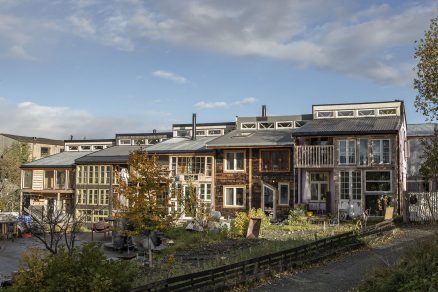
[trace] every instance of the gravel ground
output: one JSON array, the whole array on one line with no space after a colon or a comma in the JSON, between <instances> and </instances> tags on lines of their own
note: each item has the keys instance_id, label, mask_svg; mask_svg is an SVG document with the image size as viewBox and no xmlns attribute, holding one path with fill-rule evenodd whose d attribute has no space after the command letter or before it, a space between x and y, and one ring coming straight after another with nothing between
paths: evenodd
<instances>
[{"instance_id":1,"label":"gravel ground","mask_svg":"<svg viewBox=\"0 0 438 292\"><path fill-rule=\"evenodd\" d=\"M406 247L411 245L418 241L432 235L434 232L438 232L438 228L432 228L410 227L394 232L390 239L385 242L377 242L372 244L372 248L355 251L351 253L340 257L323 265L316 266L298 272L281 279L274 280L260 287L252 289L251 291L328 291L352 291L366 276L373 268L394 263Z\"/></svg>"}]
</instances>

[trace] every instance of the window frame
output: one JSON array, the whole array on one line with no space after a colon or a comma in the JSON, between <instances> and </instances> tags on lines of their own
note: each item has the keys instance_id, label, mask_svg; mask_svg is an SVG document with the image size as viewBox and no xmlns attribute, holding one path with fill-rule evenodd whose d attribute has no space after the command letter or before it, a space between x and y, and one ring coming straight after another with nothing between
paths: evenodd
<instances>
[{"instance_id":1,"label":"window frame","mask_svg":"<svg viewBox=\"0 0 438 292\"><path fill-rule=\"evenodd\" d=\"M316 117L319 119L334 118L335 118L335 112L333 111L328 110L326 111L322 110L324 111L317 111L316 113ZM330 116L320 116L322 115L319 115L324 113L331 113Z\"/></svg>"},{"instance_id":2,"label":"window frame","mask_svg":"<svg viewBox=\"0 0 438 292\"><path fill-rule=\"evenodd\" d=\"M378 116L396 116L397 114L397 108L382 108L378 109ZM388 114L382 114L381 111L385 111L386 110L394 110L395 112L396 113Z\"/></svg>"},{"instance_id":3,"label":"window frame","mask_svg":"<svg viewBox=\"0 0 438 292\"><path fill-rule=\"evenodd\" d=\"M291 129L295 128L295 121L278 121L275 123L276 129ZM292 125L288 127L279 126L279 125L284 123L289 123Z\"/></svg>"},{"instance_id":4,"label":"window frame","mask_svg":"<svg viewBox=\"0 0 438 292\"><path fill-rule=\"evenodd\" d=\"M258 129L261 130L269 130L276 129L276 123L274 122L265 121L263 122L258 122ZM272 125L272 127L270 126L267 127L263 126L264 127L260 126L263 124L267 124Z\"/></svg>"},{"instance_id":5,"label":"window frame","mask_svg":"<svg viewBox=\"0 0 438 292\"><path fill-rule=\"evenodd\" d=\"M392 146L391 139L372 139L368 140L371 142L371 159L372 165L390 165L392 162ZM380 141L379 152L379 162L375 162L374 159L374 149L373 142L375 141ZM384 155L383 154L384 152L383 141L388 141L388 148L389 152L388 156L389 160L388 162L383 162Z\"/></svg>"},{"instance_id":6,"label":"window frame","mask_svg":"<svg viewBox=\"0 0 438 292\"><path fill-rule=\"evenodd\" d=\"M279 182L278 185L278 205L281 206L289 206L290 202L290 184L286 182ZM281 198L281 187L283 186L287 186L287 203L282 203Z\"/></svg>"},{"instance_id":7,"label":"window frame","mask_svg":"<svg viewBox=\"0 0 438 292\"><path fill-rule=\"evenodd\" d=\"M365 185L364 192L369 193L375 194L378 193L392 193L393 191L393 178L392 174L393 174L392 170L365 170L364 173L364 179L363 177L364 185ZM369 173L370 172L389 172L390 174L390 180L389 178L390 186L390 190L386 191L379 191L381 190L373 191L369 191L367 188L367 183L370 182L387 182L389 181L378 180L380 181L374 180L367 180L367 173Z\"/></svg>"},{"instance_id":8,"label":"window frame","mask_svg":"<svg viewBox=\"0 0 438 292\"><path fill-rule=\"evenodd\" d=\"M354 110L350 110L346 109L347 110L337 110L336 113L336 117L339 118L354 118L355 116L355 112ZM347 116L343 116L338 114L341 112L351 112L351 115Z\"/></svg>"},{"instance_id":9,"label":"window frame","mask_svg":"<svg viewBox=\"0 0 438 292\"><path fill-rule=\"evenodd\" d=\"M290 149L263 149L259 151L259 170L260 172L269 173L288 172L291 170L291 156ZM263 168L263 164L262 153L265 152L280 152L283 151L287 151L287 164L288 166L286 170L264 170Z\"/></svg>"},{"instance_id":10,"label":"window frame","mask_svg":"<svg viewBox=\"0 0 438 292\"><path fill-rule=\"evenodd\" d=\"M25 189L32 189L33 183L33 170L23 170L23 181L22 188ZM30 173L30 186L26 186L26 173Z\"/></svg>"},{"instance_id":11,"label":"window frame","mask_svg":"<svg viewBox=\"0 0 438 292\"><path fill-rule=\"evenodd\" d=\"M226 185L228 186L223 186L223 207L226 208L239 208L237 209L245 208L246 204L246 186L244 185ZM233 189L233 201L234 205L227 205L226 202L226 189ZM236 190L238 189L242 189L243 191L243 205L235 205L236 201Z\"/></svg>"},{"instance_id":12,"label":"window frame","mask_svg":"<svg viewBox=\"0 0 438 292\"><path fill-rule=\"evenodd\" d=\"M341 139L343 140L338 140L338 165L356 165L357 163L357 158L356 139ZM346 142L345 153L346 161L345 163L341 163L341 145L340 147L341 142ZM352 162L349 161L350 155L350 145L348 145L352 143L354 146L354 161Z\"/></svg>"},{"instance_id":13,"label":"window frame","mask_svg":"<svg viewBox=\"0 0 438 292\"><path fill-rule=\"evenodd\" d=\"M357 117L375 117L376 115L376 110L374 109L358 109L357 112ZM372 114L364 115L362 114L361 116L360 112L364 112L365 111L370 111L374 112Z\"/></svg>"},{"instance_id":14,"label":"window frame","mask_svg":"<svg viewBox=\"0 0 438 292\"><path fill-rule=\"evenodd\" d=\"M257 123L255 122L244 122L246 123L241 123L240 128L243 130L257 130ZM255 127L249 128L244 128L244 125L252 125Z\"/></svg>"},{"instance_id":15,"label":"window frame","mask_svg":"<svg viewBox=\"0 0 438 292\"><path fill-rule=\"evenodd\" d=\"M230 150L224 151L223 166L223 171L227 173L234 173L238 172L238 173L247 171L246 170L246 151L244 150L237 150L235 151ZM243 153L243 169L239 169L239 170L236 169L237 163L236 154L238 153ZM227 161L228 163L227 155L230 153L234 153L233 164L233 169L229 169L227 168L228 164Z\"/></svg>"}]
</instances>

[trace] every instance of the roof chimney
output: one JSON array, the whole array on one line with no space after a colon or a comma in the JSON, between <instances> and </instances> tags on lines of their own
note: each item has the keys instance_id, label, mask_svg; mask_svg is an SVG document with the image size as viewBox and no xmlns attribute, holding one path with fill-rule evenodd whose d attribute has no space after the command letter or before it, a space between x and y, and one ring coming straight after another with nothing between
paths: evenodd
<instances>
[{"instance_id":1,"label":"roof chimney","mask_svg":"<svg viewBox=\"0 0 438 292\"><path fill-rule=\"evenodd\" d=\"M73 135L70 135L70 140L73 140Z\"/></svg>"},{"instance_id":2,"label":"roof chimney","mask_svg":"<svg viewBox=\"0 0 438 292\"><path fill-rule=\"evenodd\" d=\"M262 105L262 117L266 117L267 116L266 111L266 105Z\"/></svg>"},{"instance_id":3,"label":"roof chimney","mask_svg":"<svg viewBox=\"0 0 438 292\"><path fill-rule=\"evenodd\" d=\"M192 140L196 140L196 113L193 113L192 118Z\"/></svg>"},{"instance_id":4,"label":"roof chimney","mask_svg":"<svg viewBox=\"0 0 438 292\"><path fill-rule=\"evenodd\" d=\"M153 129L153 132L154 134L158 132L157 131L156 129Z\"/></svg>"}]
</instances>

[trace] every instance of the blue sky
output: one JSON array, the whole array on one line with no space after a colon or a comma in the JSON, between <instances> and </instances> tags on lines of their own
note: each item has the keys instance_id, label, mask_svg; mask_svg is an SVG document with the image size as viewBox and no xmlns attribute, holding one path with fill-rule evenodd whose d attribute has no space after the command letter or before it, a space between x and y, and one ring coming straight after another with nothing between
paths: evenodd
<instances>
[{"instance_id":1,"label":"blue sky","mask_svg":"<svg viewBox=\"0 0 438 292\"><path fill-rule=\"evenodd\" d=\"M312 104L372 101L401 99L406 101L409 123L425 121L412 107L416 92L412 89L415 61L413 57L414 41L420 38L438 11L436 1L303 1L281 0L277 1L251 0L196 1L84 0L67 1L55 0L0 0L0 132L67 139L71 134L78 138L112 137L116 132L132 132L170 129L171 123L190 122L192 112L197 112L199 122L233 121L235 116L258 115L262 104L266 104L270 115L310 113Z\"/></svg>"}]
</instances>

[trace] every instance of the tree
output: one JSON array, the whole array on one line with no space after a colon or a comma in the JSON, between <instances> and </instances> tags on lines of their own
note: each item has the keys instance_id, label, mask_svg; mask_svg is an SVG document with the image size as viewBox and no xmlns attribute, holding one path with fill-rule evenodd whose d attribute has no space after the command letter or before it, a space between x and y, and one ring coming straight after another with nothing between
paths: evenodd
<instances>
[{"instance_id":1,"label":"tree","mask_svg":"<svg viewBox=\"0 0 438 292\"><path fill-rule=\"evenodd\" d=\"M19 209L19 196L18 192L21 181L21 175L20 166L24 163L28 162L31 155L31 150L28 144L14 143L0 155L0 210L15 211Z\"/></svg>"},{"instance_id":2,"label":"tree","mask_svg":"<svg viewBox=\"0 0 438 292\"><path fill-rule=\"evenodd\" d=\"M416 109L422 113L429 120L436 120L438 117L438 17L431 19L430 27L425 33L424 37L417 42L417 46L414 57L420 61L416 66L417 76L414 80L414 88L418 91L418 95L416 96L415 105Z\"/></svg>"},{"instance_id":3,"label":"tree","mask_svg":"<svg viewBox=\"0 0 438 292\"><path fill-rule=\"evenodd\" d=\"M146 234L150 237L150 232L155 231L163 231L169 229L174 223L178 216L176 212L170 212L170 200L168 192L172 181L167 174L159 164L157 156L148 155L144 150L141 149L130 153L128 160L129 170L129 180L125 179L121 176L119 179L119 185L115 190L117 194L112 200L115 202L114 207L120 211L120 215L133 225L134 230L129 232L132 235L141 235ZM149 262L152 266L152 255L150 245L149 246Z\"/></svg>"}]
</instances>

